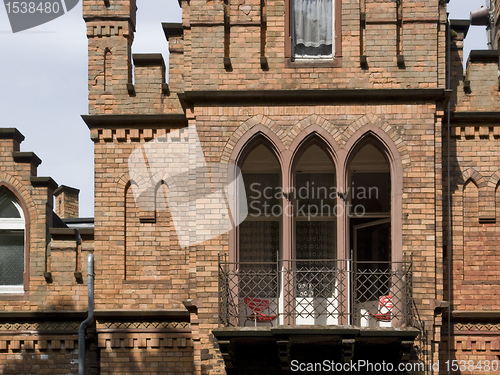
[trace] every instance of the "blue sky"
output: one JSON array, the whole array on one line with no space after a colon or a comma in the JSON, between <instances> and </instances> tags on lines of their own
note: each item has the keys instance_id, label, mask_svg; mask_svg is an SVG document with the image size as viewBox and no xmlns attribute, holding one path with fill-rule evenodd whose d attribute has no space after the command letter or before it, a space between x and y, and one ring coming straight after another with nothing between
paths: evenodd
<instances>
[{"instance_id":1,"label":"blue sky","mask_svg":"<svg viewBox=\"0 0 500 375\"><path fill-rule=\"evenodd\" d=\"M38 170L38 176L51 176L58 183L80 189L80 217L93 217L93 144L90 139L88 128L79 116L87 113L87 44L85 24L82 18L82 5L80 1L77 7L66 14L48 23L29 30L13 34L10 28L5 8L0 6L0 48L1 52L0 67L2 74L0 97L0 127L16 127L27 137L21 146L21 151L33 151L43 160ZM161 52L167 62L168 56L168 46L161 27L161 22L181 22L181 13L177 0L138 0L137 30L132 53ZM486 0L451 0L448 6L451 19L468 19L470 11L486 4ZM465 43L466 57L469 49L486 49L486 36L485 27L471 27Z\"/></svg>"}]
</instances>

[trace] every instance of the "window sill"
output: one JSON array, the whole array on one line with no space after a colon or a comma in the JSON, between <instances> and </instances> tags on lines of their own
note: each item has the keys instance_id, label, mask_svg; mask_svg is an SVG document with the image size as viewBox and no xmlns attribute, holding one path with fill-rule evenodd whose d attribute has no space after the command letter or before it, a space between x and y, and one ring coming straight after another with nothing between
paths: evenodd
<instances>
[{"instance_id":1,"label":"window sill","mask_svg":"<svg viewBox=\"0 0 500 375\"><path fill-rule=\"evenodd\" d=\"M338 68L342 67L342 56L338 56L332 59L302 59L294 60L291 58L287 58L285 61L285 68L312 68L325 67Z\"/></svg>"},{"instance_id":2,"label":"window sill","mask_svg":"<svg viewBox=\"0 0 500 375\"><path fill-rule=\"evenodd\" d=\"M24 292L24 286L22 285L16 285L10 286L2 285L4 286L0 286L0 295L9 294L13 294L17 295L25 293Z\"/></svg>"},{"instance_id":3,"label":"window sill","mask_svg":"<svg viewBox=\"0 0 500 375\"><path fill-rule=\"evenodd\" d=\"M19 292L10 291L6 291L2 289L0 289L0 301L11 301L15 300L17 301L28 300L29 298L29 292L24 290L23 290Z\"/></svg>"}]
</instances>

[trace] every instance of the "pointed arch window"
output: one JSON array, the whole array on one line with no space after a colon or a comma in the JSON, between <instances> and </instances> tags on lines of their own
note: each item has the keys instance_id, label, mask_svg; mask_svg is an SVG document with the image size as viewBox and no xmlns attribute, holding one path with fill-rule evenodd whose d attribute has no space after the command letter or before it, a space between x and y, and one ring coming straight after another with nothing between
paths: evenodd
<instances>
[{"instance_id":1,"label":"pointed arch window","mask_svg":"<svg viewBox=\"0 0 500 375\"><path fill-rule=\"evenodd\" d=\"M353 299L355 312L354 323L364 326L371 326L379 323L374 318L379 310L381 298L385 298L389 301L394 302L395 307L387 310L386 315L380 315L383 323L391 326L394 313L400 320L401 308L401 281L395 275L393 268L391 249L391 182L390 165L386 156L375 141L369 139L358 147L350 163L348 171L348 202L351 257L353 261L354 287Z\"/></svg>"},{"instance_id":2,"label":"pointed arch window","mask_svg":"<svg viewBox=\"0 0 500 375\"><path fill-rule=\"evenodd\" d=\"M294 187L293 191L294 223L294 246L296 263L295 272L296 287L293 293L295 299L293 303L296 310L301 311L295 318L295 324L336 324L339 320L328 318L336 307L336 270L337 247L336 232L337 196L335 167L327 152L327 148L318 142L312 141L299 152L293 176Z\"/></svg>"},{"instance_id":3,"label":"pointed arch window","mask_svg":"<svg viewBox=\"0 0 500 375\"><path fill-rule=\"evenodd\" d=\"M351 160L348 173L349 188L347 193L351 239L351 245L354 260L361 262L369 262L370 267L379 267L376 262L389 262L391 258L391 185L390 166L388 160L375 142L368 141L358 149Z\"/></svg>"},{"instance_id":4,"label":"pointed arch window","mask_svg":"<svg viewBox=\"0 0 500 375\"><path fill-rule=\"evenodd\" d=\"M265 142L258 142L248 154L241 165L241 169L247 198L248 216L239 226L239 262L263 263L270 264L276 261L280 248L281 218L282 214L281 201L281 177L279 161Z\"/></svg>"},{"instance_id":5,"label":"pointed arch window","mask_svg":"<svg viewBox=\"0 0 500 375\"><path fill-rule=\"evenodd\" d=\"M240 299L234 300L239 312L239 324L245 322L247 306L242 302L245 297L268 302L269 316L274 324L334 325L343 324L376 327L397 327L406 320L407 276L408 269L402 257L398 216L401 212L401 166L393 148L377 135L367 135L352 143L347 153L337 153L334 141L312 131L301 141L293 142L290 149L278 148L278 153L263 136L260 142L253 141L240 148L238 156L246 191L248 218L237 227L233 257L236 263L235 269L228 268L228 287L238 291ZM380 301L390 301L393 306L389 312L379 311ZM260 325L272 323L262 320Z\"/></svg>"},{"instance_id":6,"label":"pointed arch window","mask_svg":"<svg viewBox=\"0 0 500 375\"><path fill-rule=\"evenodd\" d=\"M335 168L325 149L316 143L308 145L298 159L294 175L294 202L295 234L295 258L309 261L335 259L337 255L336 244L336 203L337 197Z\"/></svg>"},{"instance_id":7,"label":"pointed arch window","mask_svg":"<svg viewBox=\"0 0 500 375\"><path fill-rule=\"evenodd\" d=\"M24 289L25 251L25 220L23 211L16 199L11 193L4 191L0 193L0 293L22 293Z\"/></svg>"}]
</instances>

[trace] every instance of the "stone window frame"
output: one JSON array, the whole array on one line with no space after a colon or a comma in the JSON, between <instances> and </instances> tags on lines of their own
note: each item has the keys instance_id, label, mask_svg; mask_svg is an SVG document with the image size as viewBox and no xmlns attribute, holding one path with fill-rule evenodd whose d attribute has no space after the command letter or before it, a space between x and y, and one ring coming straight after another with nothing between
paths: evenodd
<instances>
[{"instance_id":1,"label":"stone window frame","mask_svg":"<svg viewBox=\"0 0 500 375\"><path fill-rule=\"evenodd\" d=\"M330 59L312 60L302 59L296 61L292 53L293 48L292 47L293 40L292 33L292 0L285 0L285 43L284 47L285 59L285 67L289 68L326 67L342 67L342 0L334 0L334 42L334 46L333 57Z\"/></svg>"},{"instance_id":2,"label":"stone window frame","mask_svg":"<svg viewBox=\"0 0 500 375\"><path fill-rule=\"evenodd\" d=\"M317 141L323 143L326 147L325 151L329 154L336 171L337 187L338 191L344 191L348 183L348 175L350 163L358 150L367 142L376 142L389 163L391 182L391 208L390 212L391 224L391 262L401 262L403 258L402 223L403 168L400 153L389 135L373 124L369 123L351 135L344 146L340 147L331 135L318 125L312 125L297 135L288 148L284 146L276 134L265 127L261 125L254 126L242 136L233 149L230 159L239 167L254 145L260 143L258 138L263 137L280 164L282 181L282 188L285 193L290 192L290 188L293 184L293 178L294 166L304 145ZM294 224L293 217L284 217L282 219L280 235L281 239L280 259L293 259L294 251ZM337 259L349 259L349 224L345 214L343 219L337 220ZM238 262L238 229L235 228L229 232L229 262ZM337 204L346 205L339 196L337 200Z\"/></svg>"}]
</instances>

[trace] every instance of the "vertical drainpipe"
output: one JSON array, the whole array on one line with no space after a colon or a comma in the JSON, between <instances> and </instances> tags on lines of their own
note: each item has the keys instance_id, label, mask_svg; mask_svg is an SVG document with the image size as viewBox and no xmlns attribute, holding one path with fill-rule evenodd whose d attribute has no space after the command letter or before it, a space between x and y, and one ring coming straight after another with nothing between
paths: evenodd
<instances>
[{"instance_id":1,"label":"vertical drainpipe","mask_svg":"<svg viewBox=\"0 0 500 375\"><path fill-rule=\"evenodd\" d=\"M93 322L94 316L94 258L93 254L89 254L87 262L87 270L88 274L87 278L88 296L88 317L80 324L78 336L78 346L79 350L78 357L79 370L78 375L85 375L85 336L86 328Z\"/></svg>"},{"instance_id":2,"label":"vertical drainpipe","mask_svg":"<svg viewBox=\"0 0 500 375\"><path fill-rule=\"evenodd\" d=\"M451 98L448 98L448 101L446 109L447 113L447 204L448 208L447 210L448 218L447 223L448 227L447 232L447 248L448 288L447 288L449 303L447 318L448 328L448 360L451 361L451 315L452 303L451 298L452 288L451 284L452 280L452 236L451 231L452 229L451 185L451 169L450 152L451 148L450 144L451 140L451 125L450 121L451 111ZM447 73L446 88L451 90L451 26L449 17L447 17L447 59L446 57ZM450 370L448 367L448 374L450 374Z\"/></svg>"}]
</instances>

